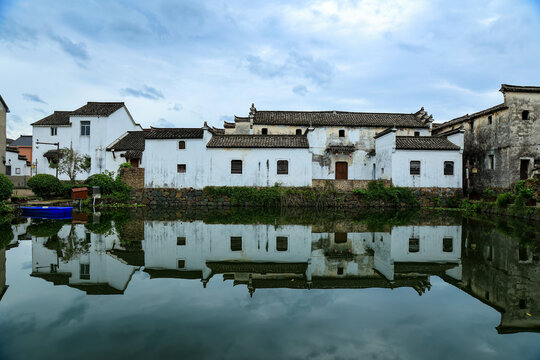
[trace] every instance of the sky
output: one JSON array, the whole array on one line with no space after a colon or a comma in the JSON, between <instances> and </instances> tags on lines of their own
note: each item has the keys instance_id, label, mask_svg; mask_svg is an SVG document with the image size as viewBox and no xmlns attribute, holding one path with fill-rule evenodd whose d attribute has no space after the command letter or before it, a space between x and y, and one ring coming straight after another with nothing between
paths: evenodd
<instances>
[{"instance_id":1,"label":"sky","mask_svg":"<svg viewBox=\"0 0 540 360\"><path fill-rule=\"evenodd\" d=\"M450 1L437 0L289 1L171 1L167 0L147 1L60 1L0 0L0 93L9 107L7 134L12 138L31 133L31 124L56 110L74 110L90 101L124 101L135 120L145 127L200 127L206 120L210 125L222 127L224 120L232 120L234 115L247 116L252 102L260 110L325 110L414 113L423 106L438 123L503 102L500 84L540 85L540 0Z\"/></svg>"}]
</instances>

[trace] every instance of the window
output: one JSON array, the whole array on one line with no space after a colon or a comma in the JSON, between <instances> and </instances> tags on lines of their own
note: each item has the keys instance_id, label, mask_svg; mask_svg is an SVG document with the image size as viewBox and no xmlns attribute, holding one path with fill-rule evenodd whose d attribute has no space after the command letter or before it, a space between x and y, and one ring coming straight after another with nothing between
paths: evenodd
<instances>
[{"instance_id":1,"label":"window","mask_svg":"<svg viewBox=\"0 0 540 360\"><path fill-rule=\"evenodd\" d=\"M51 132L51 136L57 136L57 129L56 127L52 127L50 128Z\"/></svg>"},{"instance_id":2,"label":"window","mask_svg":"<svg viewBox=\"0 0 540 360\"><path fill-rule=\"evenodd\" d=\"M529 257L528 252L526 247L520 246L519 249L519 253L518 251L519 257L519 261L528 261L529 259Z\"/></svg>"},{"instance_id":3,"label":"window","mask_svg":"<svg viewBox=\"0 0 540 360\"><path fill-rule=\"evenodd\" d=\"M11 172L11 167L10 165L6 165L5 170L5 174L9 176L11 176L12 170Z\"/></svg>"},{"instance_id":4,"label":"window","mask_svg":"<svg viewBox=\"0 0 540 360\"><path fill-rule=\"evenodd\" d=\"M453 250L453 239L451 238L443 238L443 252L452 252Z\"/></svg>"},{"instance_id":5,"label":"window","mask_svg":"<svg viewBox=\"0 0 540 360\"><path fill-rule=\"evenodd\" d=\"M80 264L80 279L87 280L91 279L90 278L90 264Z\"/></svg>"},{"instance_id":6,"label":"window","mask_svg":"<svg viewBox=\"0 0 540 360\"><path fill-rule=\"evenodd\" d=\"M267 135L268 133L268 129L266 128L262 128L261 133L263 135Z\"/></svg>"},{"instance_id":7,"label":"window","mask_svg":"<svg viewBox=\"0 0 540 360\"><path fill-rule=\"evenodd\" d=\"M280 236L279 235L276 239L276 250L279 251L287 251L288 249L288 237Z\"/></svg>"},{"instance_id":8,"label":"window","mask_svg":"<svg viewBox=\"0 0 540 360\"><path fill-rule=\"evenodd\" d=\"M414 253L419 252L419 238L409 238L409 251L410 253Z\"/></svg>"},{"instance_id":9,"label":"window","mask_svg":"<svg viewBox=\"0 0 540 360\"><path fill-rule=\"evenodd\" d=\"M346 243L347 241L347 233L345 232L336 232L334 235L334 241L336 244L341 243Z\"/></svg>"},{"instance_id":10,"label":"window","mask_svg":"<svg viewBox=\"0 0 540 360\"><path fill-rule=\"evenodd\" d=\"M177 172L180 173L186 173L186 164L177 164Z\"/></svg>"},{"instance_id":11,"label":"window","mask_svg":"<svg viewBox=\"0 0 540 360\"><path fill-rule=\"evenodd\" d=\"M86 243L90 243L91 241L91 234L90 232L86 232L85 237L85 239Z\"/></svg>"},{"instance_id":12,"label":"window","mask_svg":"<svg viewBox=\"0 0 540 360\"><path fill-rule=\"evenodd\" d=\"M186 237L177 237L177 246L185 246L186 244Z\"/></svg>"},{"instance_id":13,"label":"window","mask_svg":"<svg viewBox=\"0 0 540 360\"><path fill-rule=\"evenodd\" d=\"M527 303L525 299L520 299L519 302L519 309L526 309L527 307Z\"/></svg>"},{"instance_id":14,"label":"window","mask_svg":"<svg viewBox=\"0 0 540 360\"><path fill-rule=\"evenodd\" d=\"M493 170L494 168L494 155L488 155L488 169Z\"/></svg>"},{"instance_id":15,"label":"window","mask_svg":"<svg viewBox=\"0 0 540 360\"><path fill-rule=\"evenodd\" d=\"M81 121L81 136L89 136L90 134L90 121Z\"/></svg>"},{"instance_id":16,"label":"window","mask_svg":"<svg viewBox=\"0 0 540 360\"><path fill-rule=\"evenodd\" d=\"M280 175L284 175L288 174L288 161L286 160L278 160L277 163L277 174Z\"/></svg>"},{"instance_id":17,"label":"window","mask_svg":"<svg viewBox=\"0 0 540 360\"><path fill-rule=\"evenodd\" d=\"M420 161L410 161L410 175L420 175Z\"/></svg>"},{"instance_id":18,"label":"window","mask_svg":"<svg viewBox=\"0 0 540 360\"><path fill-rule=\"evenodd\" d=\"M302 135L302 129L296 129L296 135Z\"/></svg>"},{"instance_id":19,"label":"window","mask_svg":"<svg viewBox=\"0 0 540 360\"><path fill-rule=\"evenodd\" d=\"M530 118L530 112L527 110L523 110L522 113L522 120L529 120Z\"/></svg>"},{"instance_id":20,"label":"window","mask_svg":"<svg viewBox=\"0 0 540 360\"><path fill-rule=\"evenodd\" d=\"M337 270L337 275L343 275L344 273L344 268L342 267L338 267Z\"/></svg>"},{"instance_id":21,"label":"window","mask_svg":"<svg viewBox=\"0 0 540 360\"><path fill-rule=\"evenodd\" d=\"M493 118L492 115L489 115L488 118L488 123L490 126L493 122Z\"/></svg>"},{"instance_id":22,"label":"window","mask_svg":"<svg viewBox=\"0 0 540 360\"><path fill-rule=\"evenodd\" d=\"M178 259L177 262L177 268L180 269L185 268L185 260L183 259Z\"/></svg>"},{"instance_id":23,"label":"window","mask_svg":"<svg viewBox=\"0 0 540 360\"><path fill-rule=\"evenodd\" d=\"M470 128L471 132L474 128L474 120L472 120L469 122Z\"/></svg>"},{"instance_id":24,"label":"window","mask_svg":"<svg viewBox=\"0 0 540 360\"><path fill-rule=\"evenodd\" d=\"M178 149L182 150L186 148L185 141L179 141L178 145Z\"/></svg>"},{"instance_id":25,"label":"window","mask_svg":"<svg viewBox=\"0 0 540 360\"><path fill-rule=\"evenodd\" d=\"M445 161L444 164L444 175L454 175L454 162L452 161Z\"/></svg>"},{"instance_id":26,"label":"window","mask_svg":"<svg viewBox=\"0 0 540 360\"><path fill-rule=\"evenodd\" d=\"M384 174L384 168L381 168L381 174Z\"/></svg>"},{"instance_id":27,"label":"window","mask_svg":"<svg viewBox=\"0 0 540 360\"><path fill-rule=\"evenodd\" d=\"M419 137L420 136L420 132L419 131L415 131L414 134L415 137Z\"/></svg>"},{"instance_id":28,"label":"window","mask_svg":"<svg viewBox=\"0 0 540 360\"><path fill-rule=\"evenodd\" d=\"M15 174L21 174L21 169L20 168L16 168L15 170Z\"/></svg>"},{"instance_id":29,"label":"window","mask_svg":"<svg viewBox=\"0 0 540 360\"><path fill-rule=\"evenodd\" d=\"M234 237L230 237L230 245L231 251L241 251L242 249L242 237L236 236L232 236Z\"/></svg>"},{"instance_id":30,"label":"window","mask_svg":"<svg viewBox=\"0 0 540 360\"><path fill-rule=\"evenodd\" d=\"M242 174L242 160L231 160L231 174Z\"/></svg>"},{"instance_id":31,"label":"window","mask_svg":"<svg viewBox=\"0 0 540 360\"><path fill-rule=\"evenodd\" d=\"M339 137L345 137L345 130L341 129L343 130L339 130Z\"/></svg>"}]
</instances>

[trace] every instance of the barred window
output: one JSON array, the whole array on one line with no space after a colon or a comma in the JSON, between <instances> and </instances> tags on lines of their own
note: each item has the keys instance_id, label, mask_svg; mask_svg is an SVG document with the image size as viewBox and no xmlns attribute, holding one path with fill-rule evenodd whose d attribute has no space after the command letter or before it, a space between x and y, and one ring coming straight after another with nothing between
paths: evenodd
<instances>
[{"instance_id":1,"label":"barred window","mask_svg":"<svg viewBox=\"0 0 540 360\"><path fill-rule=\"evenodd\" d=\"M454 175L454 162L452 161L445 161L444 164L444 175Z\"/></svg>"},{"instance_id":2,"label":"barred window","mask_svg":"<svg viewBox=\"0 0 540 360\"><path fill-rule=\"evenodd\" d=\"M420 161L410 161L410 175L420 175Z\"/></svg>"},{"instance_id":3,"label":"barred window","mask_svg":"<svg viewBox=\"0 0 540 360\"><path fill-rule=\"evenodd\" d=\"M91 279L90 278L90 264L80 264L80 279L87 280Z\"/></svg>"},{"instance_id":4,"label":"barred window","mask_svg":"<svg viewBox=\"0 0 540 360\"><path fill-rule=\"evenodd\" d=\"M230 237L230 245L231 251L241 251L242 249L242 237L238 236L234 236Z\"/></svg>"},{"instance_id":5,"label":"barred window","mask_svg":"<svg viewBox=\"0 0 540 360\"><path fill-rule=\"evenodd\" d=\"M242 174L242 160L232 160L231 163L231 174Z\"/></svg>"},{"instance_id":6,"label":"barred window","mask_svg":"<svg viewBox=\"0 0 540 360\"><path fill-rule=\"evenodd\" d=\"M288 174L288 161L286 160L278 160L277 163L277 174Z\"/></svg>"},{"instance_id":7,"label":"barred window","mask_svg":"<svg viewBox=\"0 0 540 360\"><path fill-rule=\"evenodd\" d=\"M177 164L177 172L180 173L186 173L186 164Z\"/></svg>"},{"instance_id":8,"label":"barred window","mask_svg":"<svg viewBox=\"0 0 540 360\"><path fill-rule=\"evenodd\" d=\"M52 127L50 128L51 132L51 136L57 136L57 127Z\"/></svg>"}]
</instances>

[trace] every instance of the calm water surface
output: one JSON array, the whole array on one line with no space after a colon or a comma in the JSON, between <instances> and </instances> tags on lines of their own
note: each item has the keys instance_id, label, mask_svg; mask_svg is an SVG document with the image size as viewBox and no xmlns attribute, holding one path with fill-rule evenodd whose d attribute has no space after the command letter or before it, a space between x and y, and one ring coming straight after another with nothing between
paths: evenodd
<instances>
[{"instance_id":1,"label":"calm water surface","mask_svg":"<svg viewBox=\"0 0 540 360\"><path fill-rule=\"evenodd\" d=\"M75 219L62 221L19 219L1 228L0 275L0 359L191 358L266 359L540 359L540 243L537 225L494 219L470 219L442 214L271 214L257 210L250 213L112 213L78 214Z\"/></svg>"}]
</instances>

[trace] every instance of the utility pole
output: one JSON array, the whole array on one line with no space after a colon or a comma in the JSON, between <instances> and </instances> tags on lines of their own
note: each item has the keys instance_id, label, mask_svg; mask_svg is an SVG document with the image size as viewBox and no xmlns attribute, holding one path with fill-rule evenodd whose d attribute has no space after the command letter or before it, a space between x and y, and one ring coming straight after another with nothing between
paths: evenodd
<instances>
[{"instance_id":1,"label":"utility pole","mask_svg":"<svg viewBox=\"0 0 540 360\"><path fill-rule=\"evenodd\" d=\"M52 143L48 142L44 142L36 141L36 144L39 144L52 145L57 147L56 160L57 160L56 169L56 178L58 178L58 173L59 157L60 153L59 152L59 142Z\"/></svg>"}]
</instances>

